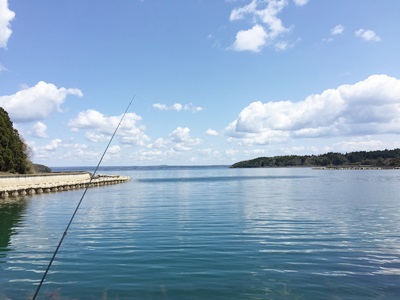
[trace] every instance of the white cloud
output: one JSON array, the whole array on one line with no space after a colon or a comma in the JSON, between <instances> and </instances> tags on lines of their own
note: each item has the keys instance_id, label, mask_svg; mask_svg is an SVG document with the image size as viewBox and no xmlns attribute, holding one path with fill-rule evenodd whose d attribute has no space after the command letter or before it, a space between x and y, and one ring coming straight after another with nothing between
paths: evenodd
<instances>
[{"instance_id":1,"label":"white cloud","mask_svg":"<svg viewBox=\"0 0 400 300\"><path fill-rule=\"evenodd\" d=\"M41 122L37 122L32 128L31 135L38 138L46 138L47 136L46 131L48 126Z\"/></svg>"},{"instance_id":2,"label":"white cloud","mask_svg":"<svg viewBox=\"0 0 400 300\"><path fill-rule=\"evenodd\" d=\"M42 146L38 146L33 142L27 142L33 154L33 158L37 160L47 160L51 158L49 157L53 157L57 149L61 147L62 143L62 139L55 139L49 142L49 144Z\"/></svg>"},{"instance_id":3,"label":"white cloud","mask_svg":"<svg viewBox=\"0 0 400 300\"><path fill-rule=\"evenodd\" d=\"M169 134L167 139L162 138L158 138L154 143L148 145L147 148L152 150L145 155L149 154L152 156L158 153L165 158L168 156L173 156L177 154L177 152L184 152L192 150L194 146L200 145L201 141L200 139L191 137L190 133L190 129L186 127L178 127Z\"/></svg>"},{"instance_id":4,"label":"white cloud","mask_svg":"<svg viewBox=\"0 0 400 300\"><path fill-rule=\"evenodd\" d=\"M162 138L158 138L158 140L157 138L155 142L154 140L154 143L148 145L147 147L151 149L161 149L167 147L167 142Z\"/></svg>"},{"instance_id":5,"label":"white cloud","mask_svg":"<svg viewBox=\"0 0 400 300\"><path fill-rule=\"evenodd\" d=\"M34 161L41 161L44 163L49 162L53 164L57 161L59 162L57 164L61 162L64 166L69 164L65 162L81 163L84 162L89 165L99 161L101 153L93 150L88 150L88 146L84 144L79 144L63 143L61 139L54 139L46 145L42 146L36 145L36 142L27 142L29 146L32 150L33 156ZM66 150L73 149L67 152L63 152L64 148ZM114 157L118 155L114 155Z\"/></svg>"},{"instance_id":6,"label":"white cloud","mask_svg":"<svg viewBox=\"0 0 400 300\"><path fill-rule=\"evenodd\" d=\"M143 151L144 150L130 154L128 157L134 161L144 161L153 163L158 162L164 161L164 159L168 158L168 154L166 152L159 150L153 150Z\"/></svg>"},{"instance_id":7,"label":"white cloud","mask_svg":"<svg viewBox=\"0 0 400 300\"><path fill-rule=\"evenodd\" d=\"M109 140L116 128L122 117L122 115L108 117L97 111L93 110L87 110L79 113L77 117L69 121L68 126L70 126L72 131L87 130L86 138L92 142L105 141ZM143 146L149 139L147 135L144 132L146 127L136 124L142 120L142 118L134 113L127 113L118 130L116 135L120 137L121 142L131 144Z\"/></svg>"},{"instance_id":8,"label":"white cloud","mask_svg":"<svg viewBox=\"0 0 400 300\"><path fill-rule=\"evenodd\" d=\"M192 113L198 112L203 110L203 108L198 106L194 106L192 103L188 104L175 103L171 106L168 106L164 104L158 103L152 104L153 108L160 110L173 110L178 112L181 111L189 111L194 112Z\"/></svg>"},{"instance_id":9,"label":"white cloud","mask_svg":"<svg viewBox=\"0 0 400 300\"><path fill-rule=\"evenodd\" d=\"M157 103L152 105L153 107L154 108L155 108L159 110L168 110L168 107L164 104Z\"/></svg>"},{"instance_id":10,"label":"white cloud","mask_svg":"<svg viewBox=\"0 0 400 300\"><path fill-rule=\"evenodd\" d=\"M15 13L8 8L8 1L6 0L0 0L0 48L6 48L7 46L8 39L9 39L12 33L10 22L14 19L15 15Z\"/></svg>"},{"instance_id":11,"label":"white cloud","mask_svg":"<svg viewBox=\"0 0 400 300\"><path fill-rule=\"evenodd\" d=\"M32 151L32 155L31 159L38 160L46 160L53 156L56 149L61 143L61 140L52 140L48 145L42 146L37 146L35 142L31 141L27 141L27 143L29 147Z\"/></svg>"},{"instance_id":12,"label":"white cloud","mask_svg":"<svg viewBox=\"0 0 400 300\"><path fill-rule=\"evenodd\" d=\"M71 120L70 119L69 125L75 132L79 129L93 129L107 125L107 117L106 117L101 113L95 110L87 110L79 113L77 117ZM108 128L108 133L112 133L113 132L112 128ZM116 125L118 124L117 122Z\"/></svg>"},{"instance_id":13,"label":"white cloud","mask_svg":"<svg viewBox=\"0 0 400 300\"><path fill-rule=\"evenodd\" d=\"M375 32L371 30L360 29L355 32L355 35L361 38L366 41L377 42L381 41L381 39Z\"/></svg>"},{"instance_id":14,"label":"white cloud","mask_svg":"<svg viewBox=\"0 0 400 300\"><path fill-rule=\"evenodd\" d=\"M309 1L310 0L293 0L294 3L298 6L302 6L306 5Z\"/></svg>"},{"instance_id":15,"label":"white cloud","mask_svg":"<svg viewBox=\"0 0 400 300\"><path fill-rule=\"evenodd\" d=\"M213 129L207 129L206 134L212 136L217 136L219 135L217 131Z\"/></svg>"},{"instance_id":16,"label":"white cloud","mask_svg":"<svg viewBox=\"0 0 400 300\"><path fill-rule=\"evenodd\" d=\"M100 158L102 153L99 152L89 148L86 144L80 144L77 143L73 144L63 144L63 147L68 148L72 148L73 150L61 155L59 159L63 161L67 161L65 160L72 161L83 161L87 164L89 162L97 162ZM111 146L110 149L112 148Z\"/></svg>"},{"instance_id":17,"label":"white cloud","mask_svg":"<svg viewBox=\"0 0 400 300\"><path fill-rule=\"evenodd\" d=\"M384 142L377 140L373 140L369 138L371 137L366 137L368 138L362 140L358 139L349 140L347 141L343 141L336 143L332 145L332 151L344 153L346 152L363 151L367 151L380 150L384 149L386 144Z\"/></svg>"},{"instance_id":18,"label":"white cloud","mask_svg":"<svg viewBox=\"0 0 400 300\"><path fill-rule=\"evenodd\" d=\"M1 63L0 66L0 73L6 71L7 71L7 67L6 69Z\"/></svg>"},{"instance_id":19,"label":"white cloud","mask_svg":"<svg viewBox=\"0 0 400 300\"><path fill-rule=\"evenodd\" d=\"M243 19L244 18L246 14L254 14L254 13L257 9L257 2L258 1L254 0L247 5L243 7L233 9L230 15L230 21L234 21Z\"/></svg>"},{"instance_id":20,"label":"white cloud","mask_svg":"<svg viewBox=\"0 0 400 300\"><path fill-rule=\"evenodd\" d=\"M261 155L265 155L266 151L265 149L247 149L249 150L244 150L243 153L247 155L255 155L259 156Z\"/></svg>"},{"instance_id":21,"label":"white cloud","mask_svg":"<svg viewBox=\"0 0 400 300\"><path fill-rule=\"evenodd\" d=\"M232 156L237 154L238 152L238 150L236 149L226 149L225 151L225 155Z\"/></svg>"},{"instance_id":22,"label":"white cloud","mask_svg":"<svg viewBox=\"0 0 400 300\"><path fill-rule=\"evenodd\" d=\"M380 134L400 134L400 80L386 75L373 75L364 80L352 85L343 85L335 89L328 89L319 94L311 95L301 102L281 101L263 103L259 101L252 103L242 110L237 119L226 127L226 133L229 140L239 140L246 144L267 144L284 141L290 138L299 138L333 136L350 136Z\"/></svg>"},{"instance_id":23,"label":"white cloud","mask_svg":"<svg viewBox=\"0 0 400 300\"><path fill-rule=\"evenodd\" d=\"M339 24L332 28L330 32L331 37L327 38L325 38L321 41L326 42L332 42L334 40L333 36L337 36L343 34L343 33L345 29L343 25Z\"/></svg>"},{"instance_id":24,"label":"white cloud","mask_svg":"<svg viewBox=\"0 0 400 300\"><path fill-rule=\"evenodd\" d=\"M43 147L43 150L48 151L56 151L58 147L59 148L62 143L62 140L60 139L55 139L53 140L47 145Z\"/></svg>"},{"instance_id":25,"label":"white cloud","mask_svg":"<svg viewBox=\"0 0 400 300\"><path fill-rule=\"evenodd\" d=\"M183 105L179 103L175 103L172 107L173 110L179 111L183 109Z\"/></svg>"},{"instance_id":26,"label":"white cloud","mask_svg":"<svg viewBox=\"0 0 400 300\"><path fill-rule=\"evenodd\" d=\"M206 157L215 157L219 155L219 151L211 149L212 148L204 148L206 149L202 149L198 150L199 155Z\"/></svg>"},{"instance_id":27,"label":"white cloud","mask_svg":"<svg viewBox=\"0 0 400 300\"><path fill-rule=\"evenodd\" d=\"M173 145L173 149L178 152L183 151L188 151L192 149L196 145L200 144L201 140L196 138L192 138L190 135L190 129L186 127L177 127L174 131L169 134L169 136Z\"/></svg>"},{"instance_id":28,"label":"white cloud","mask_svg":"<svg viewBox=\"0 0 400 300\"><path fill-rule=\"evenodd\" d=\"M230 15L230 21L236 21L241 20L248 16L256 24L250 29L237 32L235 41L231 47L231 49L238 51L246 51L259 52L266 45L273 43L278 38L291 29L287 28L283 25L283 21L276 16L288 5L288 0L271 0L267 1L259 0L252 0L250 3L242 7L233 9ZM281 44L275 47L276 49L285 50L282 46L282 41L277 41L281 43ZM304 1L297 1L298 4L305 3L307 2L303 0ZM264 26L256 23L261 22Z\"/></svg>"},{"instance_id":29,"label":"white cloud","mask_svg":"<svg viewBox=\"0 0 400 300\"><path fill-rule=\"evenodd\" d=\"M63 87L59 88L52 84L41 81L34 86L25 88L12 95L4 96L0 96L0 104L9 114L11 119L16 122L27 122L40 120L46 118L52 111L60 111L60 106L65 100L68 95L74 95L80 97L84 94L78 89L67 89Z\"/></svg>"},{"instance_id":30,"label":"white cloud","mask_svg":"<svg viewBox=\"0 0 400 300\"><path fill-rule=\"evenodd\" d=\"M338 25L337 25L333 28L331 30L331 35L339 35L343 33L344 31L344 26L340 24Z\"/></svg>"},{"instance_id":31,"label":"white cloud","mask_svg":"<svg viewBox=\"0 0 400 300\"><path fill-rule=\"evenodd\" d=\"M262 48L267 42L267 34L262 26L257 24L252 28L248 30L243 30L239 31L236 35L236 39L232 47L235 51L245 51L260 52Z\"/></svg>"},{"instance_id":32,"label":"white cloud","mask_svg":"<svg viewBox=\"0 0 400 300\"><path fill-rule=\"evenodd\" d=\"M190 139L190 129L186 127L185 128L179 127L178 127L168 136L170 136L172 141L177 143L181 143L185 141Z\"/></svg>"},{"instance_id":33,"label":"white cloud","mask_svg":"<svg viewBox=\"0 0 400 300\"><path fill-rule=\"evenodd\" d=\"M210 159L215 162L215 156L221 154L217 151L210 148L201 148L202 140L191 136L191 130L187 127L178 127L169 134L167 138L159 138L155 141L147 146L147 150L140 150L129 155L130 158L136 161L143 161L162 162L173 161L174 164L178 163L179 164L183 161L194 161L198 162L200 160L205 163L210 163Z\"/></svg>"},{"instance_id":34,"label":"white cloud","mask_svg":"<svg viewBox=\"0 0 400 300\"><path fill-rule=\"evenodd\" d=\"M109 148L106 154L106 159L115 158L120 158L121 148L119 145L115 145L110 147Z\"/></svg>"},{"instance_id":35,"label":"white cloud","mask_svg":"<svg viewBox=\"0 0 400 300\"><path fill-rule=\"evenodd\" d=\"M290 46L286 41L280 41L276 43L274 47L275 47L276 50L283 51L288 50L286 49L290 48L291 44Z\"/></svg>"},{"instance_id":36,"label":"white cloud","mask_svg":"<svg viewBox=\"0 0 400 300\"><path fill-rule=\"evenodd\" d=\"M86 131L85 137L88 141L93 142L105 142L109 140L110 138L110 134L99 133L95 131L88 131L87 133Z\"/></svg>"},{"instance_id":37,"label":"white cloud","mask_svg":"<svg viewBox=\"0 0 400 300\"><path fill-rule=\"evenodd\" d=\"M82 144L76 143L74 144L63 144L63 146L67 148L80 149L86 149L89 147L85 144Z\"/></svg>"}]
</instances>

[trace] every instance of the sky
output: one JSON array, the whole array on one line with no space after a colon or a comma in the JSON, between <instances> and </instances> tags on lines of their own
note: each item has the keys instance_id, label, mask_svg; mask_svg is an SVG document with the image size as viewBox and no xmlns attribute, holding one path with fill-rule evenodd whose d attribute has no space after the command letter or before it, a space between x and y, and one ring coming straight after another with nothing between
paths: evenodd
<instances>
[{"instance_id":1,"label":"sky","mask_svg":"<svg viewBox=\"0 0 400 300\"><path fill-rule=\"evenodd\" d=\"M236 162L263 156L320 154L330 152L368 151L399 148L400 116L400 0L334 0L330 1L306 0L84 0L38 0L32 1L0 0L0 104L8 113L14 125L29 147L32 162L51 166L96 166L131 100L133 100L101 164L111 166L169 165L229 165Z\"/></svg>"}]
</instances>

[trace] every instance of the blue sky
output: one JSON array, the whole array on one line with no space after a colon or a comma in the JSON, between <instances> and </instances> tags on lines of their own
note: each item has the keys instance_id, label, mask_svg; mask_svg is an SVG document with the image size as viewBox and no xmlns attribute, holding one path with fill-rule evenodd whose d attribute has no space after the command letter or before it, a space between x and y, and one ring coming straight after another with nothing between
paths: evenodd
<instances>
[{"instance_id":1,"label":"blue sky","mask_svg":"<svg viewBox=\"0 0 400 300\"><path fill-rule=\"evenodd\" d=\"M392 149L400 146L400 18L400 0L348 0L344 1L290 0L188 0L62 1L46 0L24 1L0 0L0 106L7 110L15 126L30 147L32 161L50 166L96 165L124 111L133 96L134 101L105 158L103 165L194 165L227 164L256 157L295 154L318 154L330 151L345 152L360 150Z\"/></svg>"}]
</instances>

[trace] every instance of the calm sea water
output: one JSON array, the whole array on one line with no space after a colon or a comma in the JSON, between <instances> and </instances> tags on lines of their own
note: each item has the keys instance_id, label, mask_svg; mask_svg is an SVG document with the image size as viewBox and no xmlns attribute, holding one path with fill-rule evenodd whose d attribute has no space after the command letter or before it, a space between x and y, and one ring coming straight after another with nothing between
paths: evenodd
<instances>
[{"instance_id":1,"label":"calm sea water","mask_svg":"<svg viewBox=\"0 0 400 300\"><path fill-rule=\"evenodd\" d=\"M303 168L262 169L194 168L165 168L110 169L100 172L128 175L133 178L129 183L89 189L37 299L378 299L399 299L400 291L400 172L395 170L365 171L328 171ZM0 201L0 299L30 299L84 190L76 190Z\"/></svg>"}]
</instances>

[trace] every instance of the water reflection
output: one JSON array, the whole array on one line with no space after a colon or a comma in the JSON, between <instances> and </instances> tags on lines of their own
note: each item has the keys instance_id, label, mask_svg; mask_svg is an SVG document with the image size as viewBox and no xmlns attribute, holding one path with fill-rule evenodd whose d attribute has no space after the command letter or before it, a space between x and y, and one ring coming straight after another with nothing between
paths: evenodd
<instances>
[{"instance_id":1,"label":"water reflection","mask_svg":"<svg viewBox=\"0 0 400 300\"><path fill-rule=\"evenodd\" d=\"M259 184L250 189L243 189L245 201L244 211L247 225L245 232L259 242L264 271L267 278L274 278L274 282L285 282L292 296L310 283L321 282L325 286L336 287L329 290L329 294L338 296L345 291L353 291L350 282L373 282L374 288L369 289L370 297L379 298L383 290L388 294L394 292L388 278L399 275L399 236L393 229L398 227L399 214L398 197L398 187L395 178L385 173L374 174L349 172L318 173L319 177L276 181L271 184L266 181L264 185ZM313 287L310 291L309 298L324 298L316 296L318 291L324 291L319 287Z\"/></svg>"},{"instance_id":2,"label":"water reflection","mask_svg":"<svg viewBox=\"0 0 400 300\"><path fill-rule=\"evenodd\" d=\"M400 197L397 174L324 171L294 169L230 169L139 171L127 173L133 180L127 184L90 189L69 231L46 282L47 293L43 291L43 298L81 299L247 299L397 299L400 292L397 284L400 274L400 236L396 229L400 228ZM82 192L77 190L60 193L36 195L15 209L15 203L0 206L1 248L8 252L0 268L0 299L26 299L39 280Z\"/></svg>"},{"instance_id":3,"label":"water reflection","mask_svg":"<svg viewBox=\"0 0 400 300\"><path fill-rule=\"evenodd\" d=\"M4 262L3 257L4 259L8 250L9 252L10 241L12 236L17 233L16 228L21 220L23 214L26 210L27 205L27 201L25 197L18 197L20 198L6 199L1 199L0 202L0 263Z\"/></svg>"}]
</instances>

